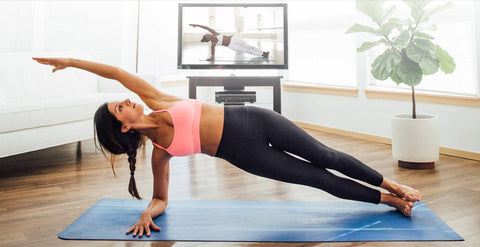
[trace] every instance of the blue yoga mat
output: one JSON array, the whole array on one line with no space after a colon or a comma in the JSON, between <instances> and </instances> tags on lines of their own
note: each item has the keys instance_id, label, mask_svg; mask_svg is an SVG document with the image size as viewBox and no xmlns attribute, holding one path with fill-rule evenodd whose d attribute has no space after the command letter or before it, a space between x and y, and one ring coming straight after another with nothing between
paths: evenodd
<instances>
[{"instance_id":1,"label":"blue yoga mat","mask_svg":"<svg viewBox=\"0 0 480 247\"><path fill-rule=\"evenodd\" d=\"M152 231L151 237L132 237L132 234L126 235L126 231L137 222L139 216L148 205L149 200L109 199L102 199L94 205L63 231L58 236L63 239L106 240L139 240L194 241L291 242L354 241L431 241L464 240L421 202L416 202L412 217L405 217L388 206L346 201L336 202L303 202L281 201L170 201L166 213L154 219L154 223L163 230L159 232Z\"/></svg>"}]
</instances>

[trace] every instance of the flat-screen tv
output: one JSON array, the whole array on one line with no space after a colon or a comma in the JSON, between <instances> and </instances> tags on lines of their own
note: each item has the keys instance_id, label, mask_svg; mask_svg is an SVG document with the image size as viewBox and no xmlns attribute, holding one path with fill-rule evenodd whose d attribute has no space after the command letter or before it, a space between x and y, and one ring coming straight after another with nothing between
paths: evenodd
<instances>
[{"instance_id":1,"label":"flat-screen tv","mask_svg":"<svg viewBox=\"0 0 480 247\"><path fill-rule=\"evenodd\" d=\"M265 4L253 3L217 4L179 3L177 65L178 69L288 69L288 47L287 4Z\"/></svg>"}]
</instances>

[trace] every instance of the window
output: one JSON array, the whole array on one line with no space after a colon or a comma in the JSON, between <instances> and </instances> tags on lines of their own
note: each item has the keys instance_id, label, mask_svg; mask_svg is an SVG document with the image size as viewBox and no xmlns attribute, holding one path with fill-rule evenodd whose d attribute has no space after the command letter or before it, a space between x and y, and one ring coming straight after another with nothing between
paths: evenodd
<instances>
[{"instance_id":1,"label":"window","mask_svg":"<svg viewBox=\"0 0 480 247\"><path fill-rule=\"evenodd\" d=\"M433 75L424 76L421 83L415 88L432 92L449 93L474 96L479 95L476 42L476 32L480 32L480 28L475 26L475 20L474 11L476 3L473 1L452 1L454 6L431 17L428 23L437 25L438 29L434 32L430 32L434 38L433 42L439 45L452 56L456 65L456 70L450 74L446 74L440 71ZM402 83L399 87L390 79L383 81L377 80L369 73L369 85L378 87L397 88L408 88L410 87ZM383 45L367 51L367 64L369 72L374 59L385 50ZM397 10L395 15L405 18L409 15L410 10L403 2L397 1L389 1L397 4ZM436 0L429 4L433 6L446 3L446 1Z\"/></svg>"},{"instance_id":2,"label":"window","mask_svg":"<svg viewBox=\"0 0 480 247\"><path fill-rule=\"evenodd\" d=\"M35 13L35 6L33 2L29 1L8 2L0 1L0 52L24 52L32 50L33 36L33 28L34 26L33 21L20 21L23 20L31 20Z\"/></svg>"},{"instance_id":3,"label":"window","mask_svg":"<svg viewBox=\"0 0 480 247\"><path fill-rule=\"evenodd\" d=\"M328 1L291 1L288 6L289 18L289 69L286 79L292 81L306 83L356 87L356 56L355 52L356 46L355 35L345 35L346 30L355 22L356 9L355 8L355 1Z\"/></svg>"},{"instance_id":4,"label":"window","mask_svg":"<svg viewBox=\"0 0 480 247\"><path fill-rule=\"evenodd\" d=\"M41 54L46 53L50 54L55 53L65 56L72 54L88 54L96 60L112 64L120 64L127 68L135 59L136 21L136 3L128 0L118 1L90 1L86 3L75 1L11 1L0 1L0 52L19 52ZM0 61L0 63L8 63L8 61Z\"/></svg>"}]
</instances>

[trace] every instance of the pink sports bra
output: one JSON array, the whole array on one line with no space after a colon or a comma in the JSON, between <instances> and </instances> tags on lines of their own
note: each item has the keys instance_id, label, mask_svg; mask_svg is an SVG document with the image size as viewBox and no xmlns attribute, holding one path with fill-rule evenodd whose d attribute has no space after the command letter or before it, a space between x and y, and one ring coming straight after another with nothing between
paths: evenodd
<instances>
[{"instance_id":1,"label":"pink sports bra","mask_svg":"<svg viewBox=\"0 0 480 247\"><path fill-rule=\"evenodd\" d=\"M158 110L153 112L168 112L172 118L174 129L174 134L173 139L169 147L165 148L152 141L155 146L166 151L173 156L185 156L195 154L201 152L200 133L200 121L202 102L197 100L187 99L177 103L165 110Z\"/></svg>"},{"instance_id":2,"label":"pink sports bra","mask_svg":"<svg viewBox=\"0 0 480 247\"><path fill-rule=\"evenodd\" d=\"M222 46L223 44L223 39L224 35L220 34L221 35L216 36L218 40L217 44L215 45L218 46Z\"/></svg>"}]
</instances>

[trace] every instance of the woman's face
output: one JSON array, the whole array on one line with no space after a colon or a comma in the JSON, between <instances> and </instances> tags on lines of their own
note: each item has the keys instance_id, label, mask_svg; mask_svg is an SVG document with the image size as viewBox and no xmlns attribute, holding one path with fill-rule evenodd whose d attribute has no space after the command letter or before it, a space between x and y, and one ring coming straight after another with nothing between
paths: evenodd
<instances>
[{"instance_id":1,"label":"woman's face","mask_svg":"<svg viewBox=\"0 0 480 247\"><path fill-rule=\"evenodd\" d=\"M212 40L214 36L210 34L206 34L205 36L207 40L207 41L211 41Z\"/></svg>"},{"instance_id":2,"label":"woman's face","mask_svg":"<svg viewBox=\"0 0 480 247\"><path fill-rule=\"evenodd\" d=\"M130 101L131 100L127 99L126 100L119 102L112 102L108 103L108 108L109 112L113 114L121 123L122 121L122 132L125 128L123 127L128 128L125 132L129 130L132 123L136 123L139 118L139 117L143 115L143 106Z\"/></svg>"}]
</instances>

